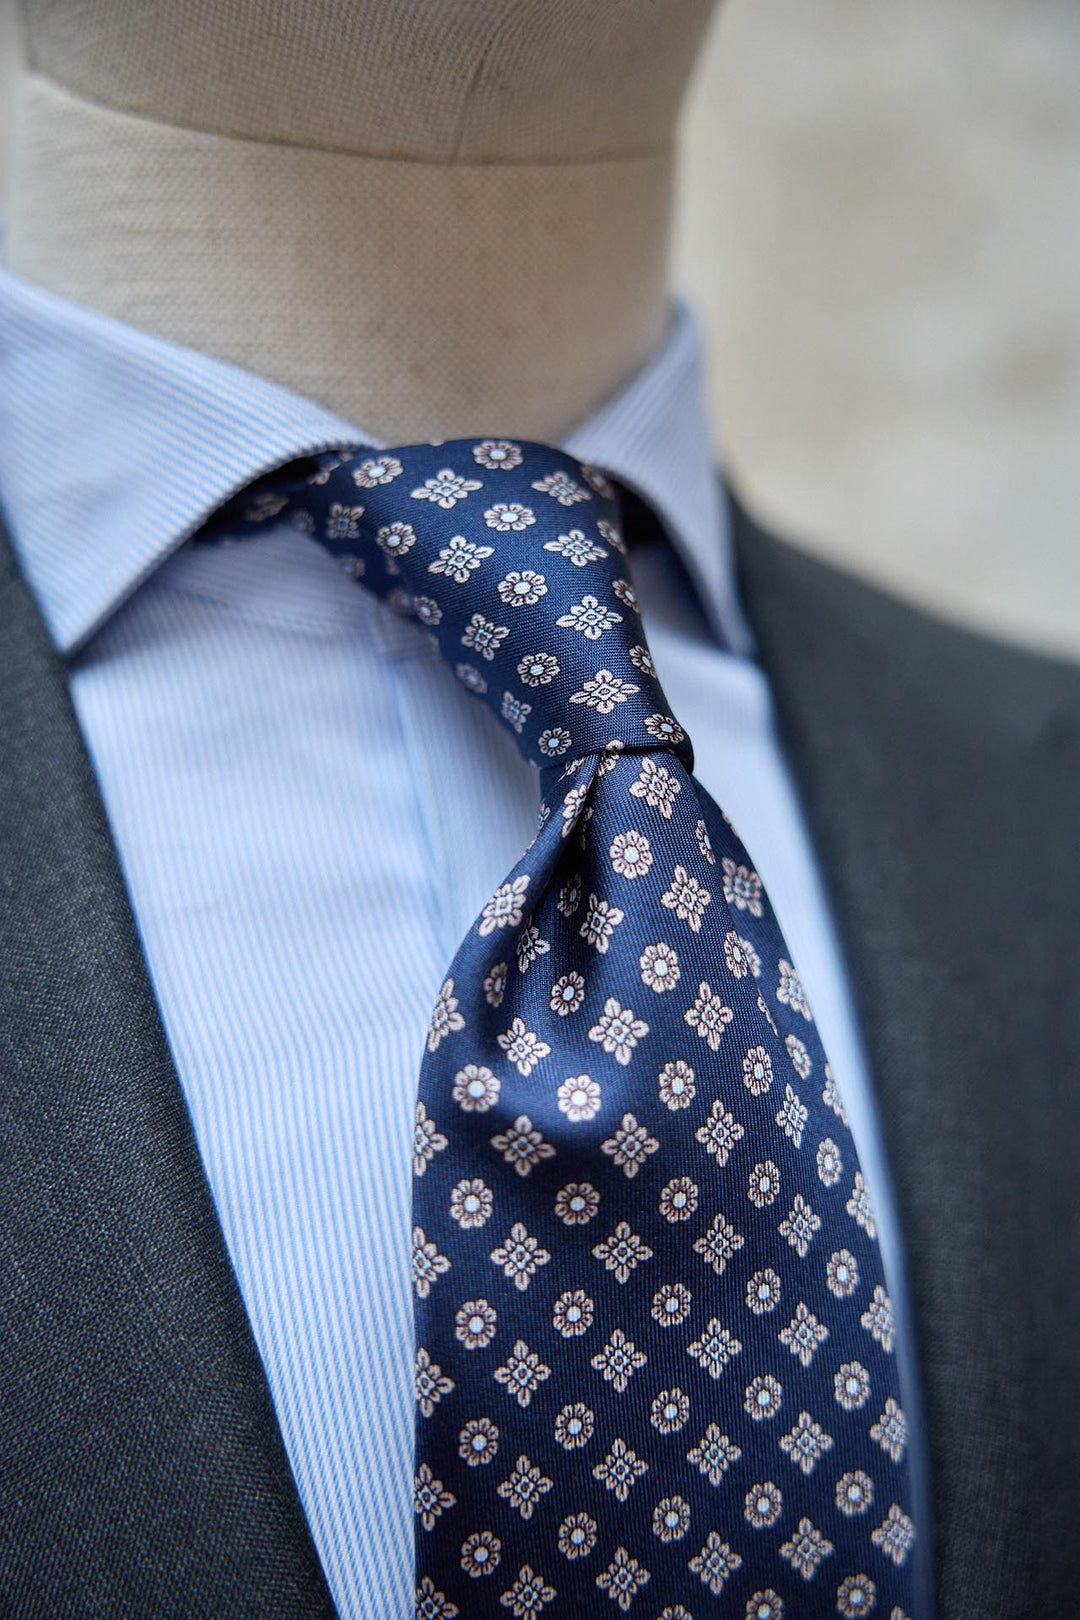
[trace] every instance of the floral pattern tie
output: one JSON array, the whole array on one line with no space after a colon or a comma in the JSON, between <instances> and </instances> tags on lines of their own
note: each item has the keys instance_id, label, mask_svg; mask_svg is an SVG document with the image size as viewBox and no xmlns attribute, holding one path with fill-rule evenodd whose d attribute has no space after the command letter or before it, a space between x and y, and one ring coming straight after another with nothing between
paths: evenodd
<instances>
[{"instance_id":1,"label":"floral pattern tie","mask_svg":"<svg viewBox=\"0 0 1080 1620\"><path fill-rule=\"evenodd\" d=\"M458 681L496 714L541 773L537 837L484 907L450 967L431 1018L415 1111L412 1261L416 1306L416 1605L420 1620L546 1620L606 1612L681 1620L722 1612L750 1619L911 1614L913 1523L894 1347L896 1333L867 1188L803 987L752 861L729 822L692 776L692 747L667 705L645 642L620 532L619 494L603 474L545 446L489 438L376 452L344 448L273 473L223 510L199 539L241 538L271 521L291 521L324 542L354 576L433 635Z\"/></svg>"}]
</instances>

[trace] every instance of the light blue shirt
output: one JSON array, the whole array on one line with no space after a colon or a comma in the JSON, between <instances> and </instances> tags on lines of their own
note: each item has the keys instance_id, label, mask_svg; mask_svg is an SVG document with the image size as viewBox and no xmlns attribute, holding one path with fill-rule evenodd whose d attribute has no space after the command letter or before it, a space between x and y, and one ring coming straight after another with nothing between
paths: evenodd
<instances>
[{"instance_id":1,"label":"light blue shirt","mask_svg":"<svg viewBox=\"0 0 1080 1620\"><path fill-rule=\"evenodd\" d=\"M451 679L428 638L368 596L313 540L279 528L240 548L181 547L222 498L281 461L344 440L377 442L308 401L256 377L99 317L0 272L0 496L21 562L57 646L70 660L72 696L108 811L163 1020L315 1542L342 1620L412 1617L413 1334L409 1262L412 1118L420 1055L432 1002L459 941L534 832L539 788L510 736ZM827 903L775 730L770 693L738 604L724 508L710 453L698 336L689 313L677 307L661 352L628 389L568 439L566 448L636 488L660 514L673 546L633 558L647 632L673 710L695 741L698 775L738 827L764 880L809 993L875 1201L884 1266L902 1327L907 1321L902 1252L870 1084ZM909 1333L898 1347L915 1464L924 1457Z\"/></svg>"}]
</instances>

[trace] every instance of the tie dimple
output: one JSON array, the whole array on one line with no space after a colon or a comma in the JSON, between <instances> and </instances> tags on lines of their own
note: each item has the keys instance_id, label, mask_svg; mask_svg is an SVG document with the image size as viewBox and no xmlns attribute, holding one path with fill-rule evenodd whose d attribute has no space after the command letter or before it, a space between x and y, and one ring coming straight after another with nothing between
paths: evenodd
<instances>
[{"instance_id":1,"label":"tie dimple","mask_svg":"<svg viewBox=\"0 0 1080 1620\"><path fill-rule=\"evenodd\" d=\"M426 1041L413 1137L417 1611L422 1620L550 1620L604 1611L674 1620L723 1611L745 1620L872 1614L910 1620L914 1534L892 1319L868 1191L808 1002L761 881L733 828L691 774L691 750L657 683L624 557L616 492L603 475L541 445L486 440L328 454L270 477L221 514L202 539L291 519L327 545L362 583L432 633L459 681L489 705L541 771L541 829L520 862L484 905L441 987Z\"/></svg>"}]
</instances>

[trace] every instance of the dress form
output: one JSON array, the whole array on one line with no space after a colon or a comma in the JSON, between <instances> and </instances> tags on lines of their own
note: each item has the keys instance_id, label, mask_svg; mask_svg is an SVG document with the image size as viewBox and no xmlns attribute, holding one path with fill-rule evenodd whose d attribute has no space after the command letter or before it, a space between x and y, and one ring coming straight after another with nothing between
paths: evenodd
<instances>
[{"instance_id":1,"label":"dress form","mask_svg":"<svg viewBox=\"0 0 1080 1620\"><path fill-rule=\"evenodd\" d=\"M713 0L454 0L191 0L179 7L171 0L24 0L25 66L18 82L6 258L14 272L103 313L271 377L390 441L497 431L550 440L562 436L623 384L649 356L664 329L676 121L684 89Z\"/></svg>"}]
</instances>

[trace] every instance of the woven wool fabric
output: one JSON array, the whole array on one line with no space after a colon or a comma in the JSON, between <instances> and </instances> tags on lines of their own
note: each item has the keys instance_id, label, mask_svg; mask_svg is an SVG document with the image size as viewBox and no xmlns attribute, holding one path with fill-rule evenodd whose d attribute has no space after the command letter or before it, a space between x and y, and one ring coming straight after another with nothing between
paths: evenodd
<instances>
[{"instance_id":1,"label":"woven wool fabric","mask_svg":"<svg viewBox=\"0 0 1080 1620\"><path fill-rule=\"evenodd\" d=\"M733 829L689 773L693 754L656 681L621 558L617 492L602 475L544 447L485 439L355 457L348 450L263 482L219 518L205 537L234 536L286 515L327 542L358 578L434 633L459 678L508 725L542 773L540 831L459 950L433 1013L415 1118L414 1285L417 1297L417 1604L425 1618L510 1613L526 1620L608 1595L625 1612L643 1589L674 1620L704 1588L767 1620L786 1611L855 1614L910 1604L907 1438L893 1358L895 1325L875 1245L875 1223L841 1103L800 982L756 871Z\"/></svg>"}]
</instances>

